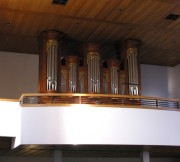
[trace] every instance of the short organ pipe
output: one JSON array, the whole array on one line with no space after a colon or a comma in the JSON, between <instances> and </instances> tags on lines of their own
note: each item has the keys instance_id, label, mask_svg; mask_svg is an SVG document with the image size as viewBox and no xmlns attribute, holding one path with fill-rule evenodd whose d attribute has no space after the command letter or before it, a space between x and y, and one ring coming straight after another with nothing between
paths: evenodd
<instances>
[{"instance_id":1,"label":"short organ pipe","mask_svg":"<svg viewBox=\"0 0 180 162\"><path fill-rule=\"evenodd\" d=\"M69 78L68 76L69 80L69 84L68 82L69 86L69 92L77 92L77 57L72 55L70 56L68 56L67 59L68 68Z\"/></svg>"},{"instance_id":2,"label":"short organ pipe","mask_svg":"<svg viewBox=\"0 0 180 162\"><path fill-rule=\"evenodd\" d=\"M110 59L108 62L108 66L110 79L110 93L113 94L119 94L119 81L118 77L119 79L119 74L118 70L119 70L118 68L119 64L118 60L114 59Z\"/></svg>"}]
</instances>

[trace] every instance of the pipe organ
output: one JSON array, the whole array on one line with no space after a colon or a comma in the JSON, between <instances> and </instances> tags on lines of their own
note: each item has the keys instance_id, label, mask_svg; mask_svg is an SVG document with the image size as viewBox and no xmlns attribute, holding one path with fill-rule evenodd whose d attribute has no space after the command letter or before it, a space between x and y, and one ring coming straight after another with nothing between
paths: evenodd
<instances>
[{"instance_id":1,"label":"pipe organ","mask_svg":"<svg viewBox=\"0 0 180 162\"><path fill-rule=\"evenodd\" d=\"M96 93L106 94L135 95L140 95L140 77L138 57L138 45L139 41L135 40L127 40L125 43L122 58L121 56L121 61L117 59L113 59L105 60L106 66L102 63L102 55L101 46L96 43L86 43L82 45L81 59L83 56L83 64L79 64L79 56L73 55L64 56L64 62L62 65L60 58L61 58L61 54L59 46L61 33L56 31L45 31L40 36L40 45L39 68L39 92L42 93L58 92L61 93ZM124 62L123 65L125 66L121 66L120 62Z\"/></svg>"}]
</instances>

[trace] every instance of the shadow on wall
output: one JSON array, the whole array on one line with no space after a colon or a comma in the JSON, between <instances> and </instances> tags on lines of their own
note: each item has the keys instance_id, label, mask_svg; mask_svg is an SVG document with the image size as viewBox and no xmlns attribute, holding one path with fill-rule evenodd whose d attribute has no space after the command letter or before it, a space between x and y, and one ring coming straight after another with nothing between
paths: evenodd
<instances>
[{"instance_id":1,"label":"shadow on wall","mask_svg":"<svg viewBox=\"0 0 180 162\"><path fill-rule=\"evenodd\" d=\"M145 96L161 97L165 98L169 98L168 85L168 67L164 66L146 65L142 64L141 67L141 72L142 90L142 95Z\"/></svg>"},{"instance_id":2,"label":"shadow on wall","mask_svg":"<svg viewBox=\"0 0 180 162\"><path fill-rule=\"evenodd\" d=\"M179 87L180 79L180 64L174 67L163 66L147 65L142 64L141 66L141 70L142 88L142 95L145 96L150 96L168 98L174 98L179 99L180 97L180 85Z\"/></svg>"},{"instance_id":3,"label":"shadow on wall","mask_svg":"<svg viewBox=\"0 0 180 162\"><path fill-rule=\"evenodd\" d=\"M168 72L168 87L169 97L172 98L180 99L180 64L174 67L169 67Z\"/></svg>"}]
</instances>

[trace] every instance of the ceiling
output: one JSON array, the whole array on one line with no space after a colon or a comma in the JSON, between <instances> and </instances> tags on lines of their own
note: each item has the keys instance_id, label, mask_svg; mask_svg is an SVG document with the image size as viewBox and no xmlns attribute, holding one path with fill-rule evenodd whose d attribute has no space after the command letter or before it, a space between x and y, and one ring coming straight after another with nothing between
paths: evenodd
<instances>
[{"instance_id":1,"label":"ceiling","mask_svg":"<svg viewBox=\"0 0 180 162\"><path fill-rule=\"evenodd\" d=\"M98 42L103 44L103 53L108 59L114 52L114 44L121 42L126 39L138 39L142 42L140 46L140 63L145 64L149 64L169 66L174 66L180 63L180 18L174 21L164 19L170 14L175 14L180 15L180 0L98 0L69 0L66 5L52 5L52 0L0 0L0 51L18 52L22 53L39 54L37 38L43 30L59 30L65 34L66 48L69 48L66 53L70 52L72 53L77 49L74 49L75 45L84 42Z\"/></svg>"}]
</instances>

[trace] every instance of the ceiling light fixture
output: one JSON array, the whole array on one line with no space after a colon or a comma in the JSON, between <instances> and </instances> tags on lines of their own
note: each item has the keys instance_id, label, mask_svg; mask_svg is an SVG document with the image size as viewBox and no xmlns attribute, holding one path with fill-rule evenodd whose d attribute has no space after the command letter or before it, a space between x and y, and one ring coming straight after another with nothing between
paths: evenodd
<instances>
[{"instance_id":1,"label":"ceiling light fixture","mask_svg":"<svg viewBox=\"0 0 180 162\"><path fill-rule=\"evenodd\" d=\"M174 21L178 19L179 15L175 14L169 14L165 19Z\"/></svg>"},{"instance_id":2,"label":"ceiling light fixture","mask_svg":"<svg viewBox=\"0 0 180 162\"><path fill-rule=\"evenodd\" d=\"M69 1L67 0L53 0L52 3L52 4L61 5L67 5L65 4Z\"/></svg>"}]
</instances>

